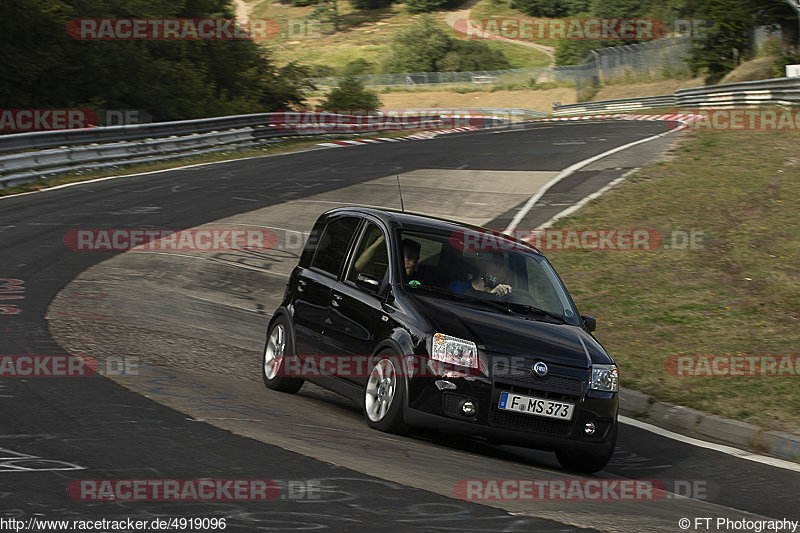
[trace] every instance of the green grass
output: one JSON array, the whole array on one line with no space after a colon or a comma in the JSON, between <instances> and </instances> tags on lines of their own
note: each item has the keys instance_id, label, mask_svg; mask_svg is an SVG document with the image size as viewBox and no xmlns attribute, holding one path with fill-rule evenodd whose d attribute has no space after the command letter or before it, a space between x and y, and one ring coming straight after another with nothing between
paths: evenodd
<instances>
[{"instance_id":1,"label":"green grass","mask_svg":"<svg viewBox=\"0 0 800 533\"><path fill-rule=\"evenodd\" d=\"M372 73L381 73L381 64L389 52L389 42L395 33L415 21L420 15L408 13L403 4L394 4L388 7L374 10L355 10L348 1L338 2L340 14L340 31L334 34L331 22L312 27L314 31L308 35L289 35L286 29L289 25L288 21L294 21L292 28L298 28L298 21L310 21L314 6L294 7L287 3L264 1L255 7L252 17L274 19L280 22L282 34L265 42L277 64L283 65L293 61L305 65L320 65L333 68L341 73L348 62L358 59L363 59L374 64ZM550 65L549 57L542 52L512 43L487 41L492 48L502 50L509 59L512 68L534 68ZM453 30L442 21L442 27L453 36Z\"/></svg>"},{"instance_id":2,"label":"green grass","mask_svg":"<svg viewBox=\"0 0 800 533\"><path fill-rule=\"evenodd\" d=\"M796 208L800 192L800 160L796 150L797 132L695 131L688 133L671 162L657 163L644 169L618 189L588 204L580 213L557 223L559 228L643 228L659 230L669 244L672 231L693 230L703 232L702 248L687 250L662 248L651 251L553 251L548 254L573 294L581 312L598 317L597 336L621 367L621 385L651 394L657 398L725 416L785 430L800 430L798 411L800 377L676 377L665 375L665 360L672 355L790 355L800 353L797 342L800 305L800 211Z\"/></svg>"},{"instance_id":3,"label":"green grass","mask_svg":"<svg viewBox=\"0 0 800 533\"><path fill-rule=\"evenodd\" d=\"M470 18L475 19L523 19L542 18L540 17L533 17L519 10L515 9L510 6L511 2L507 0L484 0L475 6L470 13ZM545 39L539 39L529 41L548 46L555 46L558 41Z\"/></svg>"},{"instance_id":4,"label":"green grass","mask_svg":"<svg viewBox=\"0 0 800 533\"><path fill-rule=\"evenodd\" d=\"M542 68L551 65L551 60L547 54L538 50L512 43L489 40L485 40L490 48L502 51L509 60L512 69L529 68Z\"/></svg>"}]
</instances>

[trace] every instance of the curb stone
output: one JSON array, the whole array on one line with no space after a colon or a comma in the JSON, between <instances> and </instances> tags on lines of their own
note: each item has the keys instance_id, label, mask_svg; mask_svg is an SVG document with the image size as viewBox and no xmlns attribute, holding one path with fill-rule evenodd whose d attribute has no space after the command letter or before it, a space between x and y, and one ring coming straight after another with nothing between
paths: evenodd
<instances>
[{"instance_id":1,"label":"curb stone","mask_svg":"<svg viewBox=\"0 0 800 533\"><path fill-rule=\"evenodd\" d=\"M783 432L767 430L756 425L732 419L728 419L693 409L669 403L656 401L644 393L620 387L620 412L627 416L638 418L674 432L739 448L766 454L786 460L800 462L800 435Z\"/></svg>"},{"instance_id":2,"label":"curb stone","mask_svg":"<svg viewBox=\"0 0 800 533\"><path fill-rule=\"evenodd\" d=\"M737 420L727 419L685 407L658 401L644 393L620 387L619 396L621 413L629 417L641 419L673 432L742 449L800 463L800 435L789 433L767 430L758 426ZM565 117L537 119L530 122L548 122L605 119L679 121L686 124L702 117L692 114L649 115L613 114ZM547 227L562 215L557 214L542 226Z\"/></svg>"}]
</instances>

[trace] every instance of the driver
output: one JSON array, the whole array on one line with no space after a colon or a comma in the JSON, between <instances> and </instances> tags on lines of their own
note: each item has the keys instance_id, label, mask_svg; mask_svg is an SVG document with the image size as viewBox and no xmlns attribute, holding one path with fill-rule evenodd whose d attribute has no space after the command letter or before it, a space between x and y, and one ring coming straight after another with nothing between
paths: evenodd
<instances>
[{"instance_id":1,"label":"driver","mask_svg":"<svg viewBox=\"0 0 800 533\"><path fill-rule=\"evenodd\" d=\"M506 296L512 292L512 286L503 282L509 278L509 274L505 259L501 253L491 253L483 255L472 265L473 274L471 280L463 281L454 281L449 284L447 288L452 292L463 294L471 290L490 293L499 296Z\"/></svg>"}]
</instances>

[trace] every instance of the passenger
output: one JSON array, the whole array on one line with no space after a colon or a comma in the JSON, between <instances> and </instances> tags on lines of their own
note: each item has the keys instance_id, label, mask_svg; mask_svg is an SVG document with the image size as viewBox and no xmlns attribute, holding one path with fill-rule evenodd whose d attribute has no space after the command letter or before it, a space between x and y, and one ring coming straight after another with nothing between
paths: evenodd
<instances>
[{"instance_id":1,"label":"passenger","mask_svg":"<svg viewBox=\"0 0 800 533\"><path fill-rule=\"evenodd\" d=\"M447 289L458 294L468 294L472 291L487 292L499 296L506 296L512 292L512 288L509 284L505 283L509 276L503 255L499 254L490 254L481 258L476 262L471 265L472 275L471 280L459 280L453 281L448 285Z\"/></svg>"}]
</instances>

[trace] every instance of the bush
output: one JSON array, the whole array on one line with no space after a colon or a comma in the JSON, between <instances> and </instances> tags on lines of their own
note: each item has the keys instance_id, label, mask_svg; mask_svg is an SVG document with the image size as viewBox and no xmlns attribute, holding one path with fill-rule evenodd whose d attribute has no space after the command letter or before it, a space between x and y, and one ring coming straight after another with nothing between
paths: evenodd
<instances>
[{"instance_id":1,"label":"bush","mask_svg":"<svg viewBox=\"0 0 800 533\"><path fill-rule=\"evenodd\" d=\"M376 65L361 58L354 60L350 61L345 65L344 70L344 76L366 74L374 73L374 66Z\"/></svg>"},{"instance_id":2,"label":"bush","mask_svg":"<svg viewBox=\"0 0 800 533\"><path fill-rule=\"evenodd\" d=\"M345 110L349 109L366 110L377 110L381 105L381 101L376 92L365 89L364 85L354 76L350 75L342 79L339 86L327 94L325 99L319 106L320 109L327 110Z\"/></svg>"},{"instance_id":3,"label":"bush","mask_svg":"<svg viewBox=\"0 0 800 533\"><path fill-rule=\"evenodd\" d=\"M388 6L392 4L394 0L349 0L352 6L356 9L363 10L372 9L376 9Z\"/></svg>"},{"instance_id":4,"label":"bush","mask_svg":"<svg viewBox=\"0 0 800 533\"><path fill-rule=\"evenodd\" d=\"M486 42L461 40L452 37L429 16L425 15L417 22L397 34L390 45L390 55L384 66L385 72L432 72L489 70L510 68L510 63L502 51L491 49Z\"/></svg>"},{"instance_id":5,"label":"bush","mask_svg":"<svg viewBox=\"0 0 800 533\"><path fill-rule=\"evenodd\" d=\"M512 7L532 16L554 18L568 16L573 16L581 12L589 11L591 0L513 0L511 4Z\"/></svg>"},{"instance_id":6,"label":"bush","mask_svg":"<svg viewBox=\"0 0 800 533\"><path fill-rule=\"evenodd\" d=\"M784 55L779 58L772 63L770 71L771 76L777 78L786 76L786 71L785 66L793 64L800 64L800 56L790 56Z\"/></svg>"},{"instance_id":7,"label":"bush","mask_svg":"<svg viewBox=\"0 0 800 533\"><path fill-rule=\"evenodd\" d=\"M420 13L436 11L443 9L453 3L452 0L403 0L409 12L414 13Z\"/></svg>"}]
</instances>

